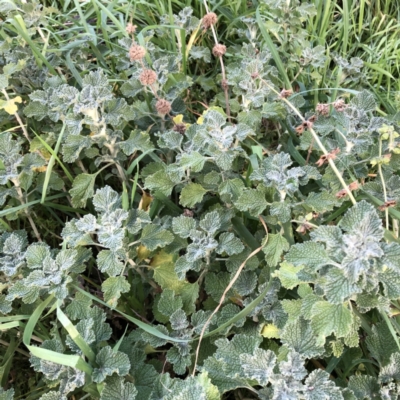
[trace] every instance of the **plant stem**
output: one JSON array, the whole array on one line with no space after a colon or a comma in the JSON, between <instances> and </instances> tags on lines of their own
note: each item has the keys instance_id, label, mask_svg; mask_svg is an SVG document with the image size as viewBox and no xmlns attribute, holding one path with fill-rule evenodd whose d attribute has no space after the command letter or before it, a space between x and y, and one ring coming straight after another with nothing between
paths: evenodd
<instances>
[{"instance_id":1,"label":"plant stem","mask_svg":"<svg viewBox=\"0 0 400 400\"><path fill-rule=\"evenodd\" d=\"M26 208L25 213L37 239L40 243L42 241L41 238L40 234L37 228L35 223L32 218L29 214L27 209ZM19 202L20 200L21 205L25 204L25 202L22 191L19 185L19 183L17 179L10 180L14 183L16 191L17 191Z\"/></svg>"},{"instance_id":2,"label":"plant stem","mask_svg":"<svg viewBox=\"0 0 400 400\"><path fill-rule=\"evenodd\" d=\"M382 172L382 168L380 162L378 165L378 170L381 181L382 186L383 190L384 200L385 204L387 201L387 195L385 182L384 177ZM389 211L387 206L385 209L385 221L386 229L389 230ZM382 155L382 140L380 137L379 142L379 157L383 156Z\"/></svg>"},{"instance_id":3,"label":"plant stem","mask_svg":"<svg viewBox=\"0 0 400 400\"><path fill-rule=\"evenodd\" d=\"M196 350L195 361L193 369L192 376L195 374L200 350L201 342L206 330L215 314L216 314L221 307L224 301L227 294L234 284L240 275L241 272L249 259L261 251L263 247L259 247L250 254L240 266L231 280L225 289L222 295L218 305L210 316L207 320L202 329L199 339L198 345Z\"/></svg>"},{"instance_id":4,"label":"plant stem","mask_svg":"<svg viewBox=\"0 0 400 400\"><path fill-rule=\"evenodd\" d=\"M229 122L231 122L230 107L229 103L228 84L227 84L225 68L222 56L219 56L220 65L221 65L222 80L221 85L224 91L225 100L226 106L226 113L228 117ZM219 45L218 40L215 29L213 25L211 25L211 28L214 39L215 45ZM207 13L209 13L209 9L206 0L203 0Z\"/></svg>"},{"instance_id":5,"label":"plant stem","mask_svg":"<svg viewBox=\"0 0 400 400\"><path fill-rule=\"evenodd\" d=\"M344 189L348 195L354 206L357 202L354 197L344 180L340 172L337 168L333 160L328 157L328 162L341 184ZM329 153L325 148L317 134L311 126L308 129L312 135L315 141L318 145L320 149L327 157ZM294 106L286 98L280 97L295 113L304 123L306 120L302 115L298 109ZM264 80L267 87L276 94L280 96L280 94L275 88L270 85Z\"/></svg>"}]
</instances>

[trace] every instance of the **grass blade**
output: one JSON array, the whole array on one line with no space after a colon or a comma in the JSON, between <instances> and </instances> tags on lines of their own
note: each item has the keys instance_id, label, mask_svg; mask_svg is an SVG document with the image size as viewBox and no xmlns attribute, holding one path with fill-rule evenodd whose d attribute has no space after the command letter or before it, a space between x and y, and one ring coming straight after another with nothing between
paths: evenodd
<instances>
[{"instance_id":1,"label":"grass blade","mask_svg":"<svg viewBox=\"0 0 400 400\"><path fill-rule=\"evenodd\" d=\"M257 8L256 13L256 19L262 35L270 51L283 80L285 85L286 89L292 89L291 83L288 76L285 68L277 50L262 20L260 15L259 8Z\"/></svg>"},{"instance_id":2,"label":"grass blade","mask_svg":"<svg viewBox=\"0 0 400 400\"><path fill-rule=\"evenodd\" d=\"M88 364L78 355L69 355L58 353L53 351L30 345L30 343L34 329L39 319L43 312L50 304L54 299L54 295L50 295L47 299L42 302L35 310L29 319L25 328L23 336L23 342L24 344L34 356L49 361L74 368L76 368L89 374L92 372L92 367Z\"/></svg>"},{"instance_id":3,"label":"grass blade","mask_svg":"<svg viewBox=\"0 0 400 400\"><path fill-rule=\"evenodd\" d=\"M90 347L85 341L80 334L76 328L69 319L58 306L57 308L57 317L63 326L67 331L71 338L75 343L82 351L83 353L88 359L92 364L95 363L95 355L93 351Z\"/></svg>"},{"instance_id":4,"label":"grass blade","mask_svg":"<svg viewBox=\"0 0 400 400\"><path fill-rule=\"evenodd\" d=\"M44 181L43 185L41 201L42 205L45 202L47 190L51 175L52 170L56 159L55 157L58 153L62 140L65 129L65 124L63 124L62 128L60 133L54 150L48 164Z\"/></svg>"},{"instance_id":5,"label":"grass blade","mask_svg":"<svg viewBox=\"0 0 400 400\"><path fill-rule=\"evenodd\" d=\"M154 327L141 321L122 312L114 308L114 311L125 317L129 321L133 323L148 333L152 335L166 340L170 342L183 343L187 343L189 340L182 339L170 337L164 334L158 330ZM74 288L96 302L99 303L108 308L111 307L106 303L75 285Z\"/></svg>"}]
</instances>

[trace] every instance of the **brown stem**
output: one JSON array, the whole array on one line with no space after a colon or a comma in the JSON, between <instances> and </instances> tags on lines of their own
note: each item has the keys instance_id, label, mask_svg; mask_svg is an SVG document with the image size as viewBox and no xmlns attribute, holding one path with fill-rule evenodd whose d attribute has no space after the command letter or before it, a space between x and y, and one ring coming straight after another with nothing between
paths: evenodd
<instances>
[{"instance_id":1,"label":"brown stem","mask_svg":"<svg viewBox=\"0 0 400 400\"><path fill-rule=\"evenodd\" d=\"M158 291L159 290L159 286L150 278L148 278L139 268L138 269L136 264L132 259L128 259L128 262L133 268L142 278L144 280L148 282L152 287Z\"/></svg>"},{"instance_id":2,"label":"brown stem","mask_svg":"<svg viewBox=\"0 0 400 400\"><path fill-rule=\"evenodd\" d=\"M196 375L195 374L200 350L201 343L206 330L215 314L219 311L224 301L227 294L234 284L240 275L241 272L246 264L248 260L261 251L263 247L261 246L252 252L245 260L240 266L231 280L225 289L222 295L218 305L210 316L207 320L202 329L200 335L198 345L196 350L194 367L193 369L192 376Z\"/></svg>"},{"instance_id":3,"label":"brown stem","mask_svg":"<svg viewBox=\"0 0 400 400\"><path fill-rule=\"evenodd\" d=\"M41 238L40 234L37 228L35 223L32 218L29 214L27 209L25 209L25 213L37 239L40 243L42 241ZM12 182L14 183L18 196L18 198L21 204L22 205L26 204L24 200L22 191L17 180L13 178Z\"/></svg>"},{"instance_id":4,"label":"brown stem","mask_svg":"<svg viewBox=\"0 0 400 400\"><path fill-rule=\"evenodd\" d=\"M313 137L311 143L309 147L306 161L306 165L308 164L312 151L314 142L314 138Z\"/></svg>"}]
</instances>

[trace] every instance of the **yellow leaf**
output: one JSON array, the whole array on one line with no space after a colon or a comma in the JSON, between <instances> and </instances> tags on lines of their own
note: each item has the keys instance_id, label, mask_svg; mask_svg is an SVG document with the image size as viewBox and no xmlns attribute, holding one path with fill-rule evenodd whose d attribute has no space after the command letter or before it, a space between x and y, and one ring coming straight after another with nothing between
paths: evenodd
<instances>
[{"instance_id":1,"label":"yellow leaf","mask_svg":"<svg viewBox=\"0 0 400 400\"><path fill-rule=\"evenodd\" d=\"M141 245L137 248L137 254L139 259L142 260L146 259L149 256L151 252L145 246Z\"/></svg>"},{"instance_id":2,"label":"yellow leaf","mask_svg":"<svg viewBox=\"0 0 400 400\"><path fill-rule=\"evenodd\" d=\"M9 99L8 101L0 100L0 108L4 109L8 114L12 115L16 113L18 109L18 105L17 107L16 103L22 103L22 100L20 96L18 96L13 99Z\"/></svg>"},{"instance_id":3,"label":"yellow leaf","mask_svg":"<svg viewBox=\"0 0 400 400\"><path fill-rule=\"evenodd\" d=\"M177 116L173 117L173 122L176 124L181 124L183 121L183 116L182 114L178 114L180 115L175 115Z\"/></svg>"},{"instance_id":4,"label":"yellow leaf","mask_svg":"<svg viewBox=\"0 0 400 400\"><path fill-rule=\"evenodd\" d=\"M37 172L45 172L47 170L47 166L43 166L39 167L34 167L33 166L32 171Z\"/></svg>"},{"instance_id":5,"label":"yellow leaf","mask_svg":"<svg viewBox=\"0 0 400 400\"><path fill-rule=\"evenodd\" d=\"M263 336L267 338L279 338L279 329L273 324L266 324L263 328L261 332L262 336Z\"/></svg>"},{"instance_id":6,"label":"yellow leaf","mask_svg":"<svg viewBox=\"0 0 400 400\"><path fill-rule=\"evenodd\" d=\"M170 264L174 263L174 255L166 253L166 252L162 250L159 252L153 257L151 262L150 263L151 266L155 268L165 264Z\"/></svg>"},{"instance_id":7,"label":"yellow leaf","mask_svg":"<svg viewBox=\"0 0 400 400\"><path fill-rule=\"evenodd\" d=\"M147 211L153 199L153 197L145 192L144 192L140 201L139 206L138 208L141 210Z\"/></svg>"}]
</instances>

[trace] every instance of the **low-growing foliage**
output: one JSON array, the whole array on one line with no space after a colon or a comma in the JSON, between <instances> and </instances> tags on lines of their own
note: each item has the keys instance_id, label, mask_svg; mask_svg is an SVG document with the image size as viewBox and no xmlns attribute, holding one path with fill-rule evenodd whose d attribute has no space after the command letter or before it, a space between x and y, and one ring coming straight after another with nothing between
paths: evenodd
<instances>
[{"instance_id":1,"label":"low-growing foliage","mask_svg":"<svg viewBox=\"0 0 400 400\"><path fill-rule=\"evenodd\" d=\"M134 400L300 399L313 400L397 399L400 395L400 244L399 240L400 192L400 121L398 113L398 64L381 65L363 50L370 45L382 53L382 44L375 39L392 30L399 33L395 8L390 1L375 1L374 8L391 22L386 29L374 20L366 2L267 0L256 2L112 2L92 1L30 2L11 0L0 1L1 24L0 61L0 127L0 297L1 329L0 400L23 399L60 400L67 399ZM371 23L369 35L362 33L364 23Z\"/></svg>"}]
</instances>

